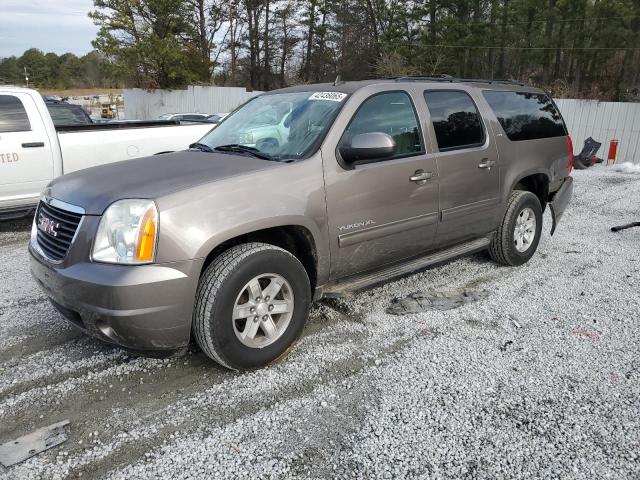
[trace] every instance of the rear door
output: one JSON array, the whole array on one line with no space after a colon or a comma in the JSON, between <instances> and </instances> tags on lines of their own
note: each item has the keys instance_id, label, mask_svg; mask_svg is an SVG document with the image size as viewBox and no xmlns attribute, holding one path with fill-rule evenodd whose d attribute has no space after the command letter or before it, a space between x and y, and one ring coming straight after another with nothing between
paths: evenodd
<instances>
[{"instance_id":1,"label":"rear door","mask_svg":"<svg viewBox=\"0 0 640 480\"><path fill-rule=\"evenodd\" d=\"M430 116L429 126L436 141L436 159L439 178L439 207L440 223L438 227L437 245L473 238L495 229L499 202L500 184L500 165L495 143L485 125L481 114L475 101L467 91L450 89L424 90L424 97Z\"/></svg>"},{"instance_id":2,"label":"rear door","mask_svg":"<svg viewBox=\"0 0 640 480\"><path fill-rule=\"evenodd\" d=\"M406 90L392 90L373 93L364 89L355 93L334 125L337 131L336 141L323 148L323 155L331 253L331 275L333 279L376 268L382 265L426 251L433 245L437 223L438 203L435 158L427 154L420 121L414 106L416 99ZM380 132L390 135L395 141L397 149L393 158L373 160L363 164L346 164L340 155L338 147L358 134ZM425 174L426 181L415 178L420 173Z\"/></svg>"},{"instance_id":3,"label":"rear door","mask_svg":"<svg viewBox=\"0 0 640 480\"><path fill-rule=\"evenodd\" d=\"M53 177L53 154L50 141L44 127L44 123L32 98L25 93L11 92L0 92L0 198L9 205L13 203L22 203L26 200L36 200L42 190Z\"/></svg>"}]
</instances>

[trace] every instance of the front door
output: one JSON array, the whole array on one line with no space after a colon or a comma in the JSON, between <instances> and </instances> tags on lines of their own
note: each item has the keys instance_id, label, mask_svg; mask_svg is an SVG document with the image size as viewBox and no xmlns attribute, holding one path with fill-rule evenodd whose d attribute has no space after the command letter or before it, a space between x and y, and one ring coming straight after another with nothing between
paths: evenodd
<instances>
[{"instance_id":1,"label":"front door","mask_svg":"<svg viewBox=\"0 0 640 480\"><path fill-rule=\"evenodd\" d=\"M461 90L425 90L424 96L431 119L431 124L437 145L436 159L439 178L439 187L440 223L438 227L437 244L442 245L473 238L495 229L499 202L500 168L495 143L486 128L476 105L469 93Z\"/></svg>"},{"instance_id":2,"label":"front door","mask_svg":"<svg viewBox=\"0 0 640 480\"><path fill-rule=\"evenodd\" d=\"M407 91L386 91L378 93L356 92L362 97L362 102L355 112L346 110L341 117L343 132L338 147L361 133L385 132L395 140L396 151L392 158L370 160L366 163L346 164L337 148L324 149L323 154L331 252L331 278L334 279L376 268L396 260L412 256L429 249L434 241L438 216L438 194L435 158L427 156L421 127L414 106L414 100ZM354 94L351 105L360 104Z\"/></svg>"},{"instance_id":3,"label":"front door","mask_svg":"<svg viewBox=\"0 0 640 480\"><path fill-rule=\"evenodd\" d=\"M44 127L44 122L40 117L33 99L25 93L14 93L8 94L0 93L0 198L9 204L12 202L21 203L25 200L36 200L43 189L53 176L53 159L51 145Z\"/></svg>"}]
</instances>

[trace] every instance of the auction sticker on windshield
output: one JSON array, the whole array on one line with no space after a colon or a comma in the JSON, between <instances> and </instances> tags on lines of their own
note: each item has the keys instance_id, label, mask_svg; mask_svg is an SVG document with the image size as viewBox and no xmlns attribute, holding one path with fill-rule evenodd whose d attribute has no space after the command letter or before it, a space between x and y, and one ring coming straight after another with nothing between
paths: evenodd
<instances>
[{"instance_id":1,"label":"auction sticker on windshield","mask_svg":"<svg viewBox=\"0 0 640 480\"><path fill-rule=\"evenodd\" d=\"M347 94L340 92L316 92L308 98L311 100L326 100L340 102L344 100L347 96Z\"/></svg>"}]
</instances>

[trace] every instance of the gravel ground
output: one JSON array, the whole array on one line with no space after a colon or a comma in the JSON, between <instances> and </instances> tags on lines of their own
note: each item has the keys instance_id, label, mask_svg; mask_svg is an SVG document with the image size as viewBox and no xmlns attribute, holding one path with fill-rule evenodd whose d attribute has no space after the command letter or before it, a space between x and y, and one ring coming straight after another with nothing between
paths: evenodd
<instances>
[{"instance_id":1,"label":"gravel ground","mask_svg":"<svg viewBox=\"0 0 640 480\"><path fill-rule=\"evenodd\" d=\"M639 219L640 175L598 167L575 173L576 194L553 239L546 232L535 257L520 268L499 267L482 255L465 258L344 299L316 304L298 347L282 363L243 375L222 370L194 348L183 358L143 359L78 334L57 315L29 277L26 250L29 226L24 221L0 225L0 405L0 443L66 418L72 422L67 442L9 469L0 466L2 479L45 478L361 478L640 478L640 228L611 234L609 227ZM416 292L441 292L454 288L483 289L490 295L456 309L399 316L384 313L393 298ZM551 223L547 213L545 232Z\"/></svg>"}]
</instances>

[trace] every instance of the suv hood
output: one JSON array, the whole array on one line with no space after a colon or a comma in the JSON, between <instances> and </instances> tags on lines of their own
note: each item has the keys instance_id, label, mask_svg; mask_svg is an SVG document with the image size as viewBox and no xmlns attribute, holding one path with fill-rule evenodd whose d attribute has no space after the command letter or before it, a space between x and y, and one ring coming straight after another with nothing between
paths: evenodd
<instances>
[{"instance_id":1,"label":"suv hood","mask_svg":"<svg viewBox=\"0 0 640 480\"><path fill-rule=\"evenodd\" d=\"M198 185L265 169L280 167L284 164L247 156L222 153L208 153L196 151L184 151L129 160L93 167L68 174L53 180L44 191L44 195L84 208L87 215L101 215L108 206L115 201L128 198L156 199L170 193Z\"/></svg>"}]
</instances>

